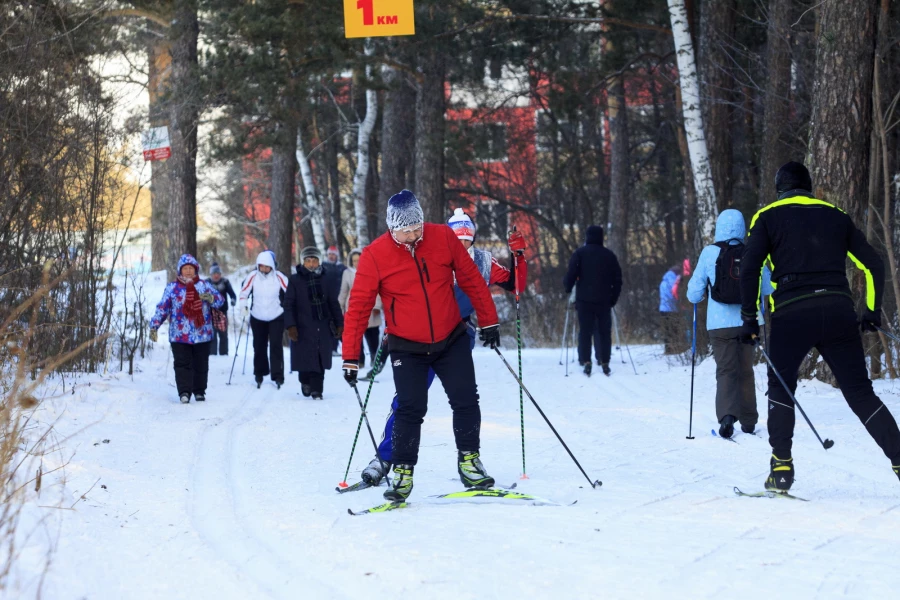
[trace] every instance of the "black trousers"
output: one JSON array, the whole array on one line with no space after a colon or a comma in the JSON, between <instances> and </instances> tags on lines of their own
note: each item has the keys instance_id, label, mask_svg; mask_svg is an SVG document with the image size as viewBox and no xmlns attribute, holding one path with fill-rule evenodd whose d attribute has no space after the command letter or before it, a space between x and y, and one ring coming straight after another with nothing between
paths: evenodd
<instances>
[{"instance_id":1,"label":"black trousers","mask_svg":"<svg viewBox=\"0 0 900 600\"><path fill-rule=\"evenodd\" d=\"M321 395L323 393L324 381L324 372L298 372L299 380L302 385L309 385L311 389L311 394L317 394Z\"/></svg>"},{"instance_id":2,"label":"black trousers","mask_svg":"<svg viewBox=\"0 0 900 600\"><path fill-rule=\"evenodd\" d=\"M378 327L370 327L372 328L367 328L364 334L364 340L369 349L370 355L373 361L373 367L374 365L374 361L380 340ZM361 367L365 366L365 357L364 346L361 345L359 366Z\"/></svg>"},{"instance_id":3,"label":"black trousers","mask_svg":"<svg viewBox=\"0 0 900 600\"><path fill-rule=\"evenodd\" d=\"M601 363L609 363L611 354L611 308L605 305L585 302L577 302L576 307L579 324L579 332L578 355L579 363L591 362L591 340L593 340L597 360Z\"/></svg>"},{"instance_id":4,"label":"black trousers","mask_svg":"<svg viewBox=\"0 0 900 600\"><path fill-rule=\"evenodd\" d=\"M391 356L398 406L396 410L392 438L392 459L395 464L417 464L421 428L427 409L429 372L431 368L441 381L453 411L453 428L457 449L465 451L477 451L480 447L480 434L481 416L469 335L461 335L441 352L428 355L391 350Z\"/></svg>"},{"instance_id":5,"label":"black trousers","mask_svg":"<svg viewBox=\"0 0 900 600\"><path fill-rule=\"evenodd\" d=\"M210 352L210 342L194 344L172 342L171 346L177 390L179 395L204 394L207 388L209 356Z\"/></svg>"},{"instance_id":6,"label":"black trousers","mask_svg":"<svg viewBox=\"0 0 900 600\"><path fill-rule=\"evenodd\" d=\"M772 317L770 344L770 358L794 394L796 388L799 367L810 350L815 347L832 370L847 403L885 454L895 464L900 464L900 431L892 414L875 394L868 376L861 339L852 302L847 298L832 296L796 302L776 311ZM770 367L768 377L769 408L768 417L769 438L774 454L780 458L790 458L795 421L795 412L793 403Z\"/></svg>"},{"instance_id":7,"label":"black trousers","mask_svg":"<svg viewBox=\"0 0 900 600\"><path fill-rule=\"evenodd\" d=\"M213 328L213 338L209 345L210 345L210 355L221 355L228 356L228 333L227 326L225 331L221 332Z\"/></svg>"},{"instance_id":8,"label":"black trousers","mask_svg":"<svg viewBox=\"0 0 900 600\"><path fill-rule=\"evenodd\" d=\"M254 376L259 380L271 373L271 381L284 382L284 356L283 347L284 317L280 316L272 321L262 321L251 316L250 323L253 334L254 366Z\"/></svg>"}]
</instances>

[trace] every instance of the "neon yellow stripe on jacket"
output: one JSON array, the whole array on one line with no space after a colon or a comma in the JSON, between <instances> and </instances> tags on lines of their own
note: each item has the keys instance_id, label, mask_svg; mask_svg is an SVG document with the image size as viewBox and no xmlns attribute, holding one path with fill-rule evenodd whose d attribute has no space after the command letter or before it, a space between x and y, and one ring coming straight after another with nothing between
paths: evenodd
<instances>
[{"instance_id":1,"label":"neon yellow stripe on jacket","mask_svg":"<svg viewBox=\"0 0 900 600\"><path fill-rule=\"evenodd\" d=\"M866 302L868 310L875 311L875 289L873 276L870 270L850 252L848 252L848 256L855 265L865 274L866 284Z\"/></svg>"}]
</instances>

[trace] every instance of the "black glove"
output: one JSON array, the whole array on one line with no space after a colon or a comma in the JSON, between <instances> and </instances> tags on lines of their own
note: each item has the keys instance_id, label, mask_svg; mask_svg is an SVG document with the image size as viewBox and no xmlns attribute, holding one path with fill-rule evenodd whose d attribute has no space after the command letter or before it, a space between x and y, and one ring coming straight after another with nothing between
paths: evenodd
<instances>
[{"instance_id":1,"label":"black glove","mask_svg":"<svg viewBox=\"0 0 900 600\"><path fill-rule=\"evenodd\" d=\"M760 328L757 319L751 320L744 320L740 331L739 338L741 343L755 346L758 342L759 338Z\"/></svg>"},{"instance_id":2,"label":"black glove","mask_svg":"<svg viewBox=\"0 0 900 600\"><path fill-rule=\"evenodd\" d=\"M489 346L492 350L500 346L500 337L499 324L490 326L481 328L480 333L480 339L483 343L483 346L487 347Z\"/></svg>"},{"instance_id":3,"label":"black glove","mask_svg":"<svg viewBox=\"0 0 900 600\"><path fill-rule=\"evenodd\" d=\"M882 322L881 317L881 310L873 311L867 309L860 318L859 327L862 332L877 332L880 327Z\"/></svg>"},{"instance_id":4,"label":"black glove","mask_svg":"<svg viewBox=\"0 0 900 600\"><path fill-rule=\"evenodd\" d=\"M344 361L343 366L344 378L351 387L356 387L359 367L358 361Z\"/></svg>"}]
</instances>

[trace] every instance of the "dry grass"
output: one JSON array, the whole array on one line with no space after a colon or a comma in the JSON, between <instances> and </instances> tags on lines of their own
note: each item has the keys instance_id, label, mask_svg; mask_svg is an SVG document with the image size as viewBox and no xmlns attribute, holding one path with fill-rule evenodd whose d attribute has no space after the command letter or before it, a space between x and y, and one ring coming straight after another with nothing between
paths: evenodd
<instances>
[{"instance_id":1,"label":"dry grass","mask_svg":"<svg viewBox=\"0 0 900 600\"><path fill-rule=\"evenodd\" d=\"M36 358L47 354L34 347L39 307L49 294L69 273L50 279L50 263L45 266L42 286L23 303L9 311L0 325L0 435L0 596L14 595L11 580L22 546L29 542L39 529L46 527L45 520L29 521L28 531L21 531L23 509L27 503L39 500L46 475L63 468L65 464L46 471L47 455L60 449L52 423L41 423L33 417L41 402L41 390L48 377L93 345L104 340L105 336L93 338L71 351L46 359ZM40 598L43 579L50 564L53 547L51 543L46 549L42 572L29 574L28 579L36 580L35 593ZM46 506L50 508L65 508L61 506Z\"/></svg>"}]
</instances>

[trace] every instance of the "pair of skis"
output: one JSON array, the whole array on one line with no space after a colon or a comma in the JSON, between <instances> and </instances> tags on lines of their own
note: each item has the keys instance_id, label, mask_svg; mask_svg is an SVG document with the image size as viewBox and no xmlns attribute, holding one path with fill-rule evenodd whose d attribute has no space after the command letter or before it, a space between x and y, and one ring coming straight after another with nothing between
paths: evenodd
<instances>
[{"instance_id":1,"label":"pair of skis","mask_svg":"<svg viewBox=\"0 0 900 600\"><path fill-rule=\"evenodd\" d=\"M476 487L461 491L427 497L416 503L433 504L449 503L456 501L469 501L484 498L524 502L533 505L543 505L560 506L556 502L531 495L517 492L512 489L480 488ZM360 511L354 511L348 508L348 514L355 516L387 512L412 506L411 502L403 501L399 502L388 502Z\"/></svg>"}]
</instances>

